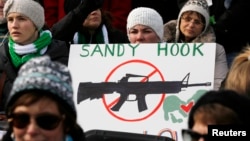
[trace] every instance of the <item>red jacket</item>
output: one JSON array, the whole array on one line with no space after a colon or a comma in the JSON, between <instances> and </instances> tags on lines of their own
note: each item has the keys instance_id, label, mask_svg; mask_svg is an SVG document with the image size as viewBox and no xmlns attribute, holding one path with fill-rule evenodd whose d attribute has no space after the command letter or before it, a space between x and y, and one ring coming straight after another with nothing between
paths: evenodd
<instances>
[{"instance_id":1,"label":"red jacket","mask_svg":"<svg viewBox=\"0 0 250 141\"><path fill-rule=\"evenodd\" d=\"M43 0L43 4L45 11L45 20L48 27L50 27L55 23L61 19L61 18L65 16L64 7L64 0Z\"/></svg>"},{"instance_id":2,"label":"red jacket","mask_svg":"<svg viewBox=\"0 0 250 141\"><path fill-rule=\"evenodd\" d=\"M113 19L112 26L120 30L125 32L126 33L127 16L131 10L132 4L132 0L126 0L126 2L125 2L118 0L104 0L103 6L103 10L108 11L110 12Z\"/></svg>"}]
</instances>

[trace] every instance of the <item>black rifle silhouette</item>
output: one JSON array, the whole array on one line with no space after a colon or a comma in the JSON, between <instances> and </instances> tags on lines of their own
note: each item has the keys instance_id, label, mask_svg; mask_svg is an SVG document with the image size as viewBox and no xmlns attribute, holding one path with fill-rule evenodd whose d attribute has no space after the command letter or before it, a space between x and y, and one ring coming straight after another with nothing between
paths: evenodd
<instances>
[{"instance_id":1,"label":"black rifle silhouette","mask_svg":"<svg viewBox=\"0 0 250 141\"><path fill-rule=\"evenodd\" d=\"M119 111L120 108L127 99L130 94L134 94L136 95L136 99L135 99L138 103L138 108L139 112L143 111L147 109L147 107L145 99L146 94L157 94L174 93L178 93L184 88L195 86L211 86L211 82L200 83L192 84L188 84L190 73L188 73L183 79L182 81L155 81L149 82L147 76L138 75L132 74L127 74L121 79L117 82L102 82L98 83L86 82L82 82L79 84L77 98L77 102L78 104L82 101L89 98L92 99L97 99L102 98L103 94L108 94L116 92L121 94L118 102L110 109L114 111ZM146 82L128 82L129 77L142 77L146 78Z\"/></svg>"}]
</instances>

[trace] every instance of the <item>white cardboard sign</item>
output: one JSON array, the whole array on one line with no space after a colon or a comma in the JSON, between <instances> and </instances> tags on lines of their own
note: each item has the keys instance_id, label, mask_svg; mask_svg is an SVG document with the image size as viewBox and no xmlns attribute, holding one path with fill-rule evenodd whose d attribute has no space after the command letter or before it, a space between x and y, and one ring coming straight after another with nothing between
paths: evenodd
<instances>
[{"instance_id":1,"label":"white cardboard sign","mask_svg":"<svg viewBox=\"0 0 250 141\"><path fill-rule=\"evenodd\" d=\"M130 132L166 136L173 138L177 141L181 141L181 128L187 128L187 120L190 110L200 96L207 90L213 89L213 85L215 58L215 43L159 43L155 44L87 44L71 45L69 61L68 66L72 74L74 93L74 100L77 108L78 116L78 121L85 131L96 129Z\"/></svg>"}]
</instances>

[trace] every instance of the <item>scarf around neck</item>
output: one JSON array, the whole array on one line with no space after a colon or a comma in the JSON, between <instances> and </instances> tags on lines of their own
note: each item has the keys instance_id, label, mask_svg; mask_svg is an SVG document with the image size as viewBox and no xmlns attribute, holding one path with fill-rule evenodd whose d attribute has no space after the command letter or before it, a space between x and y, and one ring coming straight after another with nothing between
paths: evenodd
<instances>
[{"instance_id":1,"label":"scarf around neck","mask_svg":"<svg viewBox=\"0 0 250 141\"><path fill-rule=\"evenodd\" d=\"M40 35L37 40L36 39L33 43L25 45L20 45L14 42L12 38L10 36L9 39L9 44L8 42L9 47L9 51L12 62L16 68L23 64L32 58L43 55L46 51L48 47L52 40L52 35L50 31L48 30L42 30L38 33L40 33Z\"/></svg>"},{"instance_id":2,"label":"scarf around neck","mask_svg":"<svg viewBox=\"0 0 250 141\"><path fill-rule=\"evenodd\" d=\"M96 34L96 39L97 43L101 44L102 43L108 44L109 42L107 29L105 25L103 25L102 28L102 30ZM76 44L87 44L86 38L85 37L82 33L78 32L76 32L73 39L73 43ZM92 43L92 38L91 41L88 43Z\"/></svg>"}]
</instances>

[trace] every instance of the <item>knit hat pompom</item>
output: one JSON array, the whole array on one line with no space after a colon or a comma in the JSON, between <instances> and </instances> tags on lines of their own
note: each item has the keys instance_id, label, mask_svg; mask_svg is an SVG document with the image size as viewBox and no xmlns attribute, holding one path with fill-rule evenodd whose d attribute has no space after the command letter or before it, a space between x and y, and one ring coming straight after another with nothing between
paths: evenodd
<instances>
[{"instance_id":1,"label":"knit hat pompom","mask_svg":"<svg viewBox=\"0 0 250 141\"><path fill-rule=\"evenodd\" d=\"M160 39L162 42L163 36L163 20L160 14L155 10L151 8L143 7L139 7L134 9L129 13L127 20L127 30L131 30L129 29L137 25L139 25L138 24L147 26L151 28L155 31L157 35Z\"/></svg>"},{"instance_id":2,"label":"knit hat pompom","mask_svg":"<svg viewBox=\"0 0 250 141\"><path fill-rule=\"evenodd\" d=\"M248 111L250 108L250 98L243 95L241 95L234 91L230 90L224 90L214 91L212 90L205 93L205 94L201 96L192 108L189 114L188 125L189 128L191 129L193 126L195 121L194 120L194 114L198 108L207 104L217 103L222 105L230 109L236 113L243 124L250 125L250 115Z\"/></svg>"},{"instance_id":3,"label":"knit hat pompom","mask_svg":"<svg viewBox=\"0 0 250 141\"><path fill-rule=\"evenodd\" d=\"M209 20L210 18L209 13L209 9L208 4L206 0L188 0L184 5L180 11L178 17L176 31L177 31L176 36L177 38L175 39L179 40L179 29L181 17L183 13L188 11L192 11L196 12L200 14L204 17L205 21L205 27L202 33L204 33L206 30L209 24Z\"/></svg>"},{"instance_id":4,"label":"knit hat pompom","mask_svg":"<svg viewBox=\"0 0 250 141\"><path fill-rule=\"evenodd\" d=\"M22 65L14 82L10 94L9 98L7 100L6 107L8 107L19 97L23 94L22 92L30 90L40 90L47 91L52 94L53 97L57 98L59 102L63 102L61 104L65 106L72 111L70 112L76 115L76 109L73 100L73 94L72 81L70 73L68 67L58 62L55 62L51 61L50 57L46 55L45 56L33 58L29 60L29 61Z\"/></svg>"},{"instance_id":5,"label":"knit hat pompom","mask_svg":"<svg viewBox=\"0 0 250 141\"><path fill-rule=\"evenodd\" d=\"M38 30L39 30L44 26L45 22L44 8L37 2L33 0L7 0L4 6L4 8L3 13L5 18L7 18L8 14L14 12L19 13L27 17L34 23Z\"/></svg>"}]
</instances>

